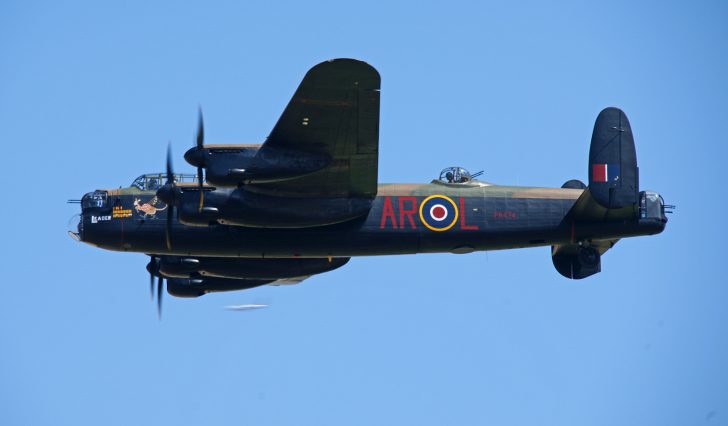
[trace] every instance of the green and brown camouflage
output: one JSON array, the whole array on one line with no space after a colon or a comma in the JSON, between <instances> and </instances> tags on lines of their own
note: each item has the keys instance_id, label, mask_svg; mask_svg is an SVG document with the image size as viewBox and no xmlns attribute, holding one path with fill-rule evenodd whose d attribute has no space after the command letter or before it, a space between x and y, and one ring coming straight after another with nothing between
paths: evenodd
<instances>
[{"instance_id":1,"label":"green and brown camouflage","mask_svg":"<svg viewBox=\"0 0 728 426\"><path fill-rule=\"evenodd\" d=\"M185 154L186 161L199 169L197 175L173 174L170 153L165 173L143 175L127 188L93 191L81 199L82 214L78 229L71 233L77 239L104 249L145 253L153 258L147 267L152 275L168 279L168 290L175 295L188 296L273 283L290 283L343 265L350 257L426 253L460 253L551 245L552 260L559 273L570 278L581 279L601 271L601 256L621 238L662 233L667 221L662 197L650 191L639 191L637 163L631 126L623 112L615 107L602 110L595 123L588 164L589 184L572 179L559 188L504 186L480 181L459 166L444 169L438 178L427 184L377 184L380 76L372 66L357 60L343 59L321 63L309 71L265 143L258 145L204 145L201 115L196 146Z\"/></svg>"},{"instance_id":2,"label":"green and brown camouflage","mask_svg":"<svg viewBox=\"0 0 728 426\"><path fill-rule=\"evenodd\" d=\"M587 245L596 240L612 240L625 237L658 233L664 228L665 220L662 207L658 207L659 217L634 217L631 222L593 221L575 214L574 207L589 193L584 189L524 187L494 185L476 181L460 184L448 184L435 181L429 184L381 184L369 213L357 219L325 226L298 228L278 228L248 227L213 224L209 226L187 226L176 220L171 234L172 250L165 248L165 216L157 213L167 207L157 199L155 190L141 190L135 187L106 191L112 213L107 220L93 220L108 212L108 208L100 208L97 215L90 214L96 209L88 207L80 230L82 240L107 249L169 255L190 255L236 257L339 257L446 252L462 253L476 251L551 245L578 244ZM441 227L422 203L432 197L441 202L448 217ZM132 212L114 216L113 211Z\"/></svg>"}]
</instances>

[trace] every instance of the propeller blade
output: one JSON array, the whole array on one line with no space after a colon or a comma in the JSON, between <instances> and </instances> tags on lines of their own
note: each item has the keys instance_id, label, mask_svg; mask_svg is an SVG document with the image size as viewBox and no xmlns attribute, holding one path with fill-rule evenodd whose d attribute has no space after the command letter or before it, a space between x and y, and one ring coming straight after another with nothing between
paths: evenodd
<instances>
[{"instance_id":1,"label":"propeller blade","mask_svg":"<svg viewBox=\"0 0 728 426\"><path fill-rule=\"evenodd\" d=\"M156 260L155 256L151 256L149 272L150 272L150 300L153 300L154 294L154 275L156 264L155 260Z\"/></svg>"},{"instance_id":2,"label":"propeller blade","mask_svg":"<svg viewBox=\"0 0 728 426\"><path fill-rule=\"evenodd\" d=\"M163 277L159 276L158 278L157 285L157 309L158 317L161 321L162 301L162 293L163 281Z\"/></svg>"},{"instance_id":3,"label":"propeller blade","mask_svg":"<svg viewBox=\"0 0 728 426\"><path fill-rule=\"evenodd\" d=\"M172 163L172 159L171 142L169 142L168 145L167 153L166 170L166 174L167 182L165 183L174 183L174 175Z\"/></svg>"},{"instance_id":4,"label":"propeller blade","mask_svg":"<svg viewBox=\"0 0 728 426\"><path fill-rule=\"evenodd\" d=\"M203 207L204 201L203 179L203 171L202 167L198 167L197 169L198 175L198 186L200 195L199 204L199 212L201 212Z\"/></svg>"},{"instance_id":5,"label":"propeller blade","mask_svg":"<svg viewBox=\"0 0 728 426\"><path fill-rule=\"evenodd\" d=\"M203 116L201 106L198 110L198 127L196 141L196 146L199 150L203 148L204 140L204 131Z\"/></svg>"},{"instance_id":6,"label":"propeller blade","mask_svg":"<svg viewBox=\"0 0 728 426\"><path fill-rule=\"evenodd\" d=\"M196 147L199 153L203 149L204 141L204 123L202 109L203 108L199 107L198 112L198 126L196 138ZM197 174L198 186L200 194L199 203L199 207L198 209L201 213L203 206L204 202L203 179L203 169L200 165L197 168Z\"/></svg>"},{"instance_id":7,"label":"propeller blade","mask_svg":"<svg viewBox=\"0 0 728 426\"><path fill-rule=\"evenodd\" d=\"M174 206L170 204L167 212L167 216L165 232L165 237L167 249L171 251L172 250L171 237L171 231L173 219L173 212Z\"/></svg>"},{"instance_id":8,"label":"propeller blade","mask_svg":"<svg viewBox=\"0 0 728 426\"><path fill-rule=\"evenodd\" d=\"M178 188L176 187L172 161L171 142L169 142L167 151L166 172L166 178L167 180L164 186L157 191L157 196L168 205L165 233L165 237L166 245L168 250L172 250L171 237L171 231L173 219L173 213L174 207L177 201L178 192Z\"/></svg>"}]
</instances>

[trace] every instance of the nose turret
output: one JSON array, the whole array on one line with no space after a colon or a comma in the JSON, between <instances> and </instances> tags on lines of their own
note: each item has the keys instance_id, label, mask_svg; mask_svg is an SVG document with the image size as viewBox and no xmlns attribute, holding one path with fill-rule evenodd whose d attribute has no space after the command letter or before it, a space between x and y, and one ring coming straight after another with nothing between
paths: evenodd
<instances>
[{"instance_id":1,"label":"nose turret","mask_svg":"<svg viewBox=\"0 0 728 426\"><path fill-rule=\"evenodd\" d=\"M68 223L68 233L70 237L77 241L93 243L87 239L84 223L92 224L96 224L110 221L112 216L109 200L108 191L97 190L86 194L79 200L69 200L69 203L80 204L81 208L81 212L72 216Z\"/></svg>"},{"instance_id":2,"label":"nose turret","mask_svg":"<svg viewBox=\"0 0 728 426\"><path fill-rule=\"evenodd\" d=\"M95 223L99 221L99 218L105 219L109 217L106 211L108 210L108 195L107 191L96 191L86 193L80 200L76 199L71 199L66 202L69 204L79 204L81 208L81 212L74 215L70 218L67 224L67 231L70 237L76 241L84 241L83 236L83 225L85 217L89 217L89 221Z\"/></svg>"}]
</instances>

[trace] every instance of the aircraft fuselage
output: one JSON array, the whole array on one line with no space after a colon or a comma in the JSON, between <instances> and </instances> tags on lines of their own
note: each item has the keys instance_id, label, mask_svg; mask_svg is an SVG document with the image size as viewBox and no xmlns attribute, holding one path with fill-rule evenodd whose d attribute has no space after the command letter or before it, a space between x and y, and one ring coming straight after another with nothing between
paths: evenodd
<instances>
[{"instance_id":1,"label":"aircraft fuselage","mask_svg":"<svg viewBox=\"0 0 728 426\"><path fill-rule=\"evenodd\" d=\"M597 222L579 222L568 215L583 189L520 187L477 184L382 184L368 214L357 219L333 225L295 229L257 228L215 224L208 226L188 226L174 221L171 234L172 248L168 249L165 242L166 206L144 207L154 196L155 192L124 189L108 191L108 206L84 209L78 235L82 241L105 249L163 255L270 258L309 257L342 257L447 252L456 253L577 243L594 239L612 239L661 233L665 226L665 217L651 217L629 220Z\"/></svg>"}]
</instances>

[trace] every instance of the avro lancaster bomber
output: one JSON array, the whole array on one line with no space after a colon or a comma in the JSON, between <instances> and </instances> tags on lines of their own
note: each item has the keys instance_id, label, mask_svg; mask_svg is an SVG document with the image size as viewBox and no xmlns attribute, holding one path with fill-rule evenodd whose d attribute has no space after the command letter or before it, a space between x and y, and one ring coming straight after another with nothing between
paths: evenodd
<instances>
[{"instance_id":1,"label":"avro lancaster bomber","mask_svg":"<svg viewBox=\"0 0 728 426\"><path fill-rule=\"evenodd\" d=\"M150 292L157 276L157 300L160 307L164 279L171 296L196 297L212 292L247 289L263 285L297 283L313 275L337 269L356 256L428 253L468 253L477 251L549 246L555 270L567 278L582 279L601 271L601 257L621 238L657 234L665 229L669 208L658 193L639 190L638 168L632 130L625 114L618 108L605 108L597 117L592 136L588 165L588 184L569 179L561 188L502 186L481 181L461 167L449 167L429 184L378 184L380 77L376 70L365 62L349 59L336 59L318 64L307 73L267 139L260 145L205 145L202 113L199 119L196 143L183 157L198 170L196 174L174 174L169 148L165 173L141 175L128 188L99 190L85 194L80 201L82 212L77 228L69 233L74 239L108 250L137 252L149 255Z\"/></svg>"}]
</instances>

